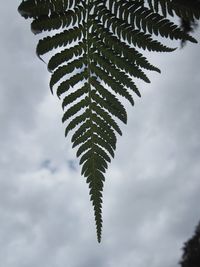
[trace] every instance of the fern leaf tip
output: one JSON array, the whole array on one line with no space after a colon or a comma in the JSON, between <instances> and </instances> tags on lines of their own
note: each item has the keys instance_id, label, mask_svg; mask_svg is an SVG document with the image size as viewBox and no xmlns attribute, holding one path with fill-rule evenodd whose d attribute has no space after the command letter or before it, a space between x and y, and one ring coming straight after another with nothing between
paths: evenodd
<instances>
[{"instance_id":1,"label":"fern leaf tip","mask_svg":"<svg viewBox=\"0 0 200 267\"><path fill-rule=\"evenodd\" d=\"M101 236L98 236L97 239L97 240L100 245L101 241Z\"/></svg>"}]
</instances>

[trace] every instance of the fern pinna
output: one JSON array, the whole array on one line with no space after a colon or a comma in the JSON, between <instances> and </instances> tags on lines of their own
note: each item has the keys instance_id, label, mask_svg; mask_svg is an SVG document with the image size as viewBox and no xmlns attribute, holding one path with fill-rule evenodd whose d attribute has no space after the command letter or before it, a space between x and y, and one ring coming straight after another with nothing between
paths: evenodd
<instances>
[{"instance_id":1,"label":"fern pinna","mask_svg":"<svg viewBox=\"0 0 200 267\"><path fill-rule=\"evenodd\" d=\"M102 197L103 183L105 179L104 174L116 148L116 134L123 135L117 121L127 123L127 112L121 100L123 96L132 106L134 102L133 95L140 96L140 93L132 78L138 78L148 83L149 79L143 71L143 69L160 72L158 68L149 63L147 59L136 49L141 48L151 51L168 52L175 50L166 46L154 38L158 36L185 41L197 42L194 38L184 32L168 18L174 14L182 18L189 20L199 19L200 13L198 9L182 3L184 1L160 0L149 0L145 1L139 0L109 0L105 1L95 0L26 0L21 3L18 10L23 17L32 19L31 28L34 34L38 34L47 31L52 31L52 35L42 38L38 43L36 52L40 58L46 53L51 51L55 52L48 62L48 68L52 73L50 84L51 92L56 85L57 96L62 99L62 106L64 110L62 121L67 122L65 134L67 136L73 130L71 141L74 147L78 147L77 152L82 168L82 173L86 178L90 191L91 199L94 209L98 241L101 241L102 219Z\"/></svg>"}]
</instances>

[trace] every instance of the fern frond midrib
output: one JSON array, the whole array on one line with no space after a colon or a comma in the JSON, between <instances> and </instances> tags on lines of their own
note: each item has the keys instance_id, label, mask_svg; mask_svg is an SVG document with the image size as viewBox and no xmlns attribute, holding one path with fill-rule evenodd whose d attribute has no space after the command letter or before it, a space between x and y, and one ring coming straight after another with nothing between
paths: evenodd
<instances>
[{"instance_id":1,"label":"fern frond midrib","mask_svg":"<svg viewBox=\"0 0 200 267\"><path fill-rule=\"evenodd\" d=\"M95 156L94 158L95 152L94 146L95 144L95 139L94 132L95 132L93 120L93 115L94 117L93 110L92 92L91 77L92 76L91 69L91 58L92 60L91 51L91 44L92 36L90 32L90 27L92 23L90 13L90 7L92 3L92 0L87 0L86 3L87 12L86 17L85 31L86 37L85 35L86 45L86 51L87 65L88 83L88 87L89 109L89 122L90 126L91 146L91 159L92 163L91 167L92 185L93 183L91 197L93 198L92 202L93 202L95 218L97 230L97 238L99 243L101 240L101 229L102 225L101 220L102 222L101 213L101 197L99 196L100 190L99 186L97 185L96 184L96 175Z\"/></svg>"}]
</instances>

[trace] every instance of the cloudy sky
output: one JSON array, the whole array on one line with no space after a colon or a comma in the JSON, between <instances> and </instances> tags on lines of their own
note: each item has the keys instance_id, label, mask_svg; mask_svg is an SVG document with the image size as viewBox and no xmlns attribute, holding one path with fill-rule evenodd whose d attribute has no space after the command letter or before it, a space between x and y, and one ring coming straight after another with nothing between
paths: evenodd
<instances>
[{"instance_id":1,"label":"cloudy sky","mask_svg":"<svg viewBox=\"0 0 200 267\"><path fill-rule=\"evenodd\" d=\"M97 244L93 212L89 199L87 185L82 177L70 142L64 138L64 128L61 122L62 111L61 104L57 98L51 95L48 85L49 77L46 67L35 55L37 39L30 31L30 22L22 19L16 10L20 0L10 1L3 0L0 11L0 32L1 36L0 47L0 121L1 125L0 140L0 256L1 266L8 267L122 267L179 267L178 262L181 256L181 248L186 240L191 237L200 218L200 176L200 118L200 46L189 44L183 49L170 54L151 54L149 57L154 64L161 68L162 74L150 74L151 84L139 83L142 99L137 99L134 108L127 106L129 112L128 125L123 127L123 136L119 138L116 155L106 175L104 194L103 216L104 220L102 242ZM200 42L200 31L195 36Z\"/></svg>"}]
</instances>

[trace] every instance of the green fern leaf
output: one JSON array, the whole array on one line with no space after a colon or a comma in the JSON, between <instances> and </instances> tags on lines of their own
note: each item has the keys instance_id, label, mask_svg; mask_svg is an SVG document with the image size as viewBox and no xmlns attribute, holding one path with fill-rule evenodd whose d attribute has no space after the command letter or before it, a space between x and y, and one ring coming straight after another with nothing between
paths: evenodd
<instances>
[{"instance_id":1,"label":"green fern leaf","mask_svg":"<svg viewBox=\"0 0 200 267\"><path fill-rule=\"evenodd\" d=\"M105 1L95 0L23 0L18 9L23 18L32 18L31 29L34 34L46 33L47 35L39 40L36 50L37 55L41 59L44 54L51 52L51 57L48 63L48 70L52 73L50 81L51 93L55 89L58 97L61 98L64 112L62 120L66 125L65 136L72 132L71 142L73 148L77 149L77 156L82 167L81 172L89 186L89 193L94 209L98 242L100 242L102 229L102 198L103 184L108 164L114 156L117 138L116 134L122 135L119 122L127 123L127 112L122 102L122 98L134 105L134 95L141 96L133 79L138 78L145 82L150 82L144 70L160 72L158 68L152 65L138 49L161 52L170 52L175 50L167 46L161 41L156 40L155 36L184 41L197 42L194 38L183 31L169 19L171 15L192 20L200 18L200 10L194 5L190 5L180 0L134 0L109 0Z\"/></svg>"}]
</instances>

